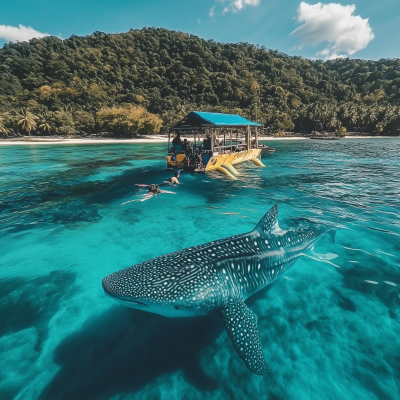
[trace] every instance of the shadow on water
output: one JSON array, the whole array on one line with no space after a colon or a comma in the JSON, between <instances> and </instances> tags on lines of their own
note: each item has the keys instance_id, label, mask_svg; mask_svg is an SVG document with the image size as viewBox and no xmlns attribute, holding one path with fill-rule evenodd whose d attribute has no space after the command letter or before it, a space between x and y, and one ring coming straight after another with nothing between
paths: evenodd
<instances>
[{"instance_id":1,"label":"shadow on water","mask_svg":"<svg viewBox=\"0 0 400 400\"><path fill-rule=\"evenodd\" d=\"M29 230L37 223L73 228L77 224L84 222L90 223L99 221L102 217L99 210L113 202L140 193L142 189L136 186L135 183L161 183L167 176L166 172L162 174L156 170L128 170L108 180L103 181L81 182L68 178L64 184L58 183L58 178L52 180L43 185L33 185L34 189L22 194L12 192L5 196L0 203L0 225L3 229L8 228L10 232L17 232Z\"/></svg>"},{"instance_id":2,"label":"shadow on water","mask_svg":"<svg viewBox=\"0 0 400 400\"><path fill-rule=\"evenodd\" d=\"M39 397L40 400L75 399L93 400L110 398L120 393L137 392L162 375L182 370L186 381L200 391L215 391L219 383L204 372L200 364L201 350L215 342L224 329L222 323L216 314L205 317L171 319L118 306L113 306L107 312L88 321L81 330L64 339L54 351L54 362L61 368Z\"/></svg>"}]
</instances>

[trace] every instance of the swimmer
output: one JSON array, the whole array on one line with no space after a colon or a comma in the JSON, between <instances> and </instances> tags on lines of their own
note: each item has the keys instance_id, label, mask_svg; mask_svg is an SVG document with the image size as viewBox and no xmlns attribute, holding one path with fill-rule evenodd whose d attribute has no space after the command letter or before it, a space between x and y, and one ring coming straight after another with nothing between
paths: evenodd
<instances>
[{"instance_id":1,"label":"swimmer","mask_svg":"<svg viewBox=\"0 0 400 400\"><path fill-rule=\"evenodd\" d=\"M143 202L152 198L156 196L162 201L158 196L158 195L162 193L167 194L176 194L173 192L159 189L159 185L160 187L162 185L153 184L149 185L137 184L136 185L147 189L147 193L144 194L139 198L120 204L122 205L127 204L133 202Z\"/></svg>"},{"instance_id":2,"label":"swimmer","mask_svg":"<svg viewBox=\"0 0 400 400\"><path fill-rule=\"evenodd\" d=\"M179 171L175 171L173 176L169 178L160 185L163 186L169 186L177 184L181 184L180 183L178 179L180 178L180 173Z\"/></svg>"}]
</instances>

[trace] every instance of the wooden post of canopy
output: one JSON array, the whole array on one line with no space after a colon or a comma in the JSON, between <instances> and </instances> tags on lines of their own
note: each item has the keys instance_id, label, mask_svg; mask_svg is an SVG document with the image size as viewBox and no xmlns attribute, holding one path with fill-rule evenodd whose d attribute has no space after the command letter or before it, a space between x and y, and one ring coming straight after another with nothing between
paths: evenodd
<instances>
[{"instance_id":1,"label":"wooden post of canopy","mask_svg":"<svg viewBox=\"0 0 400 400\"><path fill-rule=\"evenodd\" d=\"M226 149L226 129L224 129L224 152Z\"/></svg>"},{"instance_id":2,"label":"wooden post of canopy","mask_svg":"<svg viewBox=\"0 0 400 400\"><path fill-rule=\"evenodd\" d=\"M258 127L255 127L255 148L258 149Z\"/></svg>"},{"instance_id":3,"label":"wooden post of canopy","mask_svg":"<svg viewBox=\"0 0 400 400\"><path fill-rule=\"evenodd\" d=\"M251 134L252 136L251 130L251 126L248 126L248 150L252 149L251 148Z\"/></svg>"},{"instance_id":4,"label":"wooden post of canopy","mask_svg":"<svg viewBox=\"0 0 400 400\"><path fill-rule=\"evenodd\" d=\"M211 135L211 152L213 156L214 150L214 139L215 131L213 128Z\"/></svg>"},{"instance_id":5,"label":"wooden post of canopy","mask_svg":"<svg viewBox=\"0 0 400 400\"><path fill-rule=\"evenodd\" d=\"M171 134L169 130L168 135L168 154L170 150L170 134Z\"/></svg>"}]
</instances>

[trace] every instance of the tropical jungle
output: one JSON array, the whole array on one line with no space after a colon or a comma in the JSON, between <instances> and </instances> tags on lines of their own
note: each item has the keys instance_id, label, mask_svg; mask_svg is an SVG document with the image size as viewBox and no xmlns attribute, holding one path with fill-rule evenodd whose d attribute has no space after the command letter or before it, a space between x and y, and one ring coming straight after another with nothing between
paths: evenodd
<instances>
[{"instance_id":1,"label":"tropical jungle","mask_svg":"<svg viewBox=\"0 0 400 400\"><path fill-rule=\"evenodd\" d=\"M220 43L180 32L156 28L146 28L118 34L96 33L83 37L73 35L67 39L50 36L25 42L6 43L0 51L0 135L63 135L68 136L94 134L129 137L139 134L151 134L165 131L190 111L197 110L238 114L263 124L265 133L327 131L396 135L400 134L400 59L383 59L376 61L343 58L329 61L312 60L286 55L278 51L246 43Z\"/></svg>"}]
</instances>

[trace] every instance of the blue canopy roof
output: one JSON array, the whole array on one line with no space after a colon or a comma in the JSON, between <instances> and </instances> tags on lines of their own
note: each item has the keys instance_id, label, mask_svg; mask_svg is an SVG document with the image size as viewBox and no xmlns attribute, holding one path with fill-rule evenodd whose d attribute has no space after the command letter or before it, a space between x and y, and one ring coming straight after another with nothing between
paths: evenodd
<instances>
[{"instance_id":1,"label":"blue canopy roof","mask_svg":"<svg viewBox=\"0 0 400 400\"><path fill-rule=\"evenodd\" d=\"M227 126L238 125L242 126L246 125L257 126L261 126L262 125L251 121L244 118L239 115L230 114L216 113L205 112L193 111L188 115L188 118L191 114L195 114L205 121L214 125L220 126L229 125Z\"/></svg>"},{"instance_id":2,"label":"blue canopy roof","mask_svg":"<svg viewBox=\"0 0 400 400\"><path fill-rule=\"evenodd\" d=\"M262 125L248 120L238 115L217 113L205 112L193 111L171 128L171 130L198 129L205 126L214 126L218 127L227 126L260 126Z\"/></svg>"}]
</instances>

